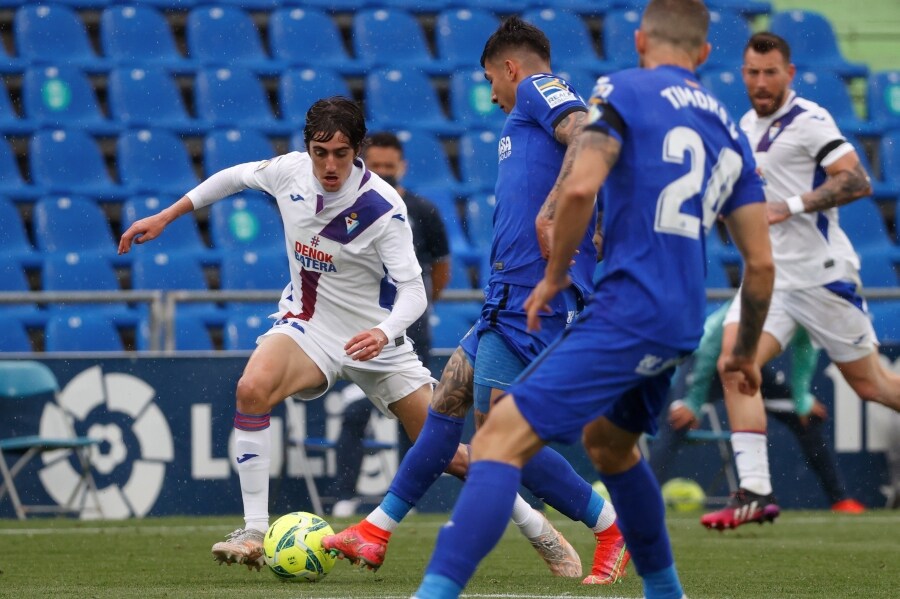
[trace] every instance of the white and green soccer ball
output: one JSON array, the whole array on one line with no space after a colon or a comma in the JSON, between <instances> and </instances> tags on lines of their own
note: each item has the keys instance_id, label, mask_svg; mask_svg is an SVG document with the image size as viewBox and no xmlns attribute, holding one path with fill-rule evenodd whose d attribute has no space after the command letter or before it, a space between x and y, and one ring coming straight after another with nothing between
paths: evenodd
<instances>
[{"instance_id":1,"label":"white and green soccer ball","mask_svg":"<svg viewBox=\"0 0 900 599\"><path fill-rule=\"evenodd\" d=\"M284 580L306 582L314 582L322 579L332 568L336 559L323 549L321 541L324 536L335 534L333 530L325 520L314 514L307 512L292 512L277 519L269 528L264 539L264 548L265 562L276 576Z\"/></svg>"}]
</instances>

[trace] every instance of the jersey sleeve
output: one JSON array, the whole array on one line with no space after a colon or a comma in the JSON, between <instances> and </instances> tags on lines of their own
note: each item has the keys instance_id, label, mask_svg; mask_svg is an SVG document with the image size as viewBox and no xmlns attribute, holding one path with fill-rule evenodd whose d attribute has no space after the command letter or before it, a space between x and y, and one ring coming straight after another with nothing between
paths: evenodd
<instances>
[{"instance_id":1,"label":"jersey sleeve","mask_svg":"<svg viewBox=\"0 0 900 599\"><path fill-rule=\"evenodd\" d=\"M517 89L517 105L549 134L554 135L556 126L568 115L576 111L586 111L585 104L572 87L563 79L554 75L546 74L531 77L522 82Z\"/></svg>"},{"instance_id":2,"label":"jersey sleeve","mask_svg":"<svg viewBox=\"0 0 900 599\"><path fill-rule=\"evenodd\" d=\"M400 283L412 280L420 276L422 271L415 254L411 229L409 225L406 210L399 206L391 215L382 232L375 240L375 248L390 277Z\"/></svg>"},{"instance_id":3,"label":"jersey sleeve","mask_svg":"<svg viewBox=\"0 0 900 599\"><path fill-rule=\"evenodd\" d=\"M186 194L191 201L195 210L213 203L228 196L247 189L257 189L275 195L271 190L275 188L270 183L271 176L277 169L273 168L269 172L261 174L274 163L279 162L284 156L279 156L270 160L244 163L224 169L212 175Z\"/></svg>"},{"instance_id":4,"label":"jersey sleeve","mask_svg":"<svg viewBox=\"0 0 900 599\"><path fill-rule=\"evenodd\" d=\"M808 155L817 164L825 168L841 157L853 151L853 146L847 142L830 114L824 109L820 107L811 111L798 124L798 131L802 134L800 138Z\"/></svg>"},{"instance_id":5,"label":"jersey sleeve","mask_svg":"<svg viewBox=\"0 0 900 599\"><path fill-rule=\"evenodd\" d=\"M720 211L720 215L724 217L729 215L732 211L744 205L765 201L764 183L758 172L756 162L745 134L739 130L737 143L742 160L742 168L739 176L733 187L730 195Z\"/></svg>"},{"instance_id":6,"label":"jersey sleeve","mask_svg":"<svg viewBox=\"0 0 900 599\"><path fill-rule=\"evenodd\" d=\"M607 76L598 79L590 97L588 118L585 129L599 131L611 136L618 140L620 144L624 143L624 138L626 127L627 111L632 94L628 88L627 81L619 81Z\"/></svg>"}]
</instances>

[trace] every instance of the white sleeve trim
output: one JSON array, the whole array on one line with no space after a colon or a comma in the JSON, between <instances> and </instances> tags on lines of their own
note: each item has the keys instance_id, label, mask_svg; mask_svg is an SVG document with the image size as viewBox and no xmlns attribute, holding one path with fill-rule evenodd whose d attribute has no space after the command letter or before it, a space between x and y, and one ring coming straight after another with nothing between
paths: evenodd
<instances>
[{"instance_id":1,"label":"white sleeve trim","mask_svg":"<svg viewBox=\"0 0 900 599\"><path fill-rule=\"evenodd\" d=\"M826 168L844 156L855 150L854 146L848 142L845 142L837 147L824 157L820 164L822 168Z\"/></svg>"},{"instance_id":2,"label":"white sleeve trim","mask_svg":"<svg viewBox=\"0 0 900 599\"><path fill-rule=\"evenodd\" d=\"M195 210L211 204L230 195L237 193L251 187L252 176L261 163L255 162L237 165L220 171L212 175L186 194L191 201Z\"/></svg>"},{"instance_id":3,"label":"white sleeve trim","mask_svg":"<svg viewBox=\"0 0 900 599\"><path fill-rule=\"evenodd\" d=\"M427 306L427 298L422 276L402 283L396 283L397 292L394 304L390 314L387 319L374 327L383 331L388 339L389 343L398 337L424 313Z\"/></svg>"}]
</instances>

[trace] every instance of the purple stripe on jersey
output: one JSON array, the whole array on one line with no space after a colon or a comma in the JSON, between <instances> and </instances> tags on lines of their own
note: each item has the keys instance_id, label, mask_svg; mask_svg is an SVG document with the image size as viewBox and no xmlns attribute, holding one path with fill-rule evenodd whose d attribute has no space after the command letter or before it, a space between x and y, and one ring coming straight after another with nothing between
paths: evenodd
<instances>
[{"instance_id":1,"label":"purple stripe on jersey","mask_svg":"<svg viewBox=\"0 0 900 599\"><path fill-rule=\"evenodd\" d=\"M821 212L817 212L816 225L820 233L826 241L829 241L829 222L825 215ZM820 186L827 179L827 173L821 166L817 165L814 171L813 183L811 189L814 189Z\"/></svg>"},{"instance_id":2,"label":"purple stripe on jersey","mask_svg":"<svg viewBox=\"0 0 900 599\"><path fill-rule=\"evenodd\" d=\"M239 412L235 412L234 421L234 428L250 431L264 430L270 426L270 414L267 413L258 415L244 414Z\"/></svg>"},{"instance_id":3,"label":"purple stripe on jersey","mask_svg":"<svg viewBox=\"0 0 900 599\"><path fill-rule=\"evenodd\" d=\"M316 199L316 212L317 214L323 210L324 208L324 196L320 194L317 194Z\"/></svg>"},{"instance_id":4,"label":"purple stripe on jersey","mask_svg":"<svg viewBox=\"0 0 900 599\"><path fill-rule=\"evenodd\" d=\"M308 322L315 312L315 306L317 298L317 289L321 273L320 271L314 271L301 268L300 272L301 282L301 306L302 310L298 318Z\"/></svg>"},{"instance_id":5,"label":"purple stripe on jersey","mask_svg":"<svg viewBox=\"0 0 900 599\"><path fill-rule=\"evenodd\" d=\"M784 115L775 120L769 127L766 133L760 139L756 148L756 152L764 152L768 151L775 140L799 115L807 110L798 105L795 105Z\"/></svg>"},{"instance_id":6,"label":"purple stripe on jersey","mask_svg":"<svg viewBox=\"0 0 900 599\"><path fill-rule=\"evenodd\" d=\"M370 180L371 176L371 172L367 169L366 168L363 175L359 186L358 189L360 189Z\"/></svg>"},{"instance_id":7,"label":"purple stripe on jersey","mask_svg":"<svg viewBox=\"0 0 900 599\"><path fill-rule=\"evenodd\" d=\"M360 195L352 206L343 211L323 228L319 234L326 238L342 244L348 243L358 236L382 216L392 209L392 205L374 190L370 190Z\"/></svg>"}]
</instances>

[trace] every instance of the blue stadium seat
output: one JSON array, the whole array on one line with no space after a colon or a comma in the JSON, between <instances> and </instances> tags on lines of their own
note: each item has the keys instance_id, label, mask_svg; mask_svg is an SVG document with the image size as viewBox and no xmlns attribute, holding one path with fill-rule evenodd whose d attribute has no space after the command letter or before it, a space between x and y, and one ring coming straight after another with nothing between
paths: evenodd
<instances>
[{"instance_id":1,"label":"blue stadium seat","mask_svg":"<svg viewBox=\"0 0 900 599\"><path fill-rule=\"evenodd\" d=\"M262 251L224 252L222 259L220 273L221 289L226 290L276 290L280 292L290 281L290 265L287 260L283 249ZM244 303L232 302L227 307L232 310L249 310L265 316L276 310L277 302L274 300L266 302L248 302Z\"/></svg>"},{"instance_id":2,"label":"blue stadium seat","mask_svg":"<svg viewBox=\"0 0 900 599\"><path fill-rule=\"evenodd\" d=\"M445 115L437 94L429 79L422 71L408 68L380 68L373 71L365 78L366 116L371 129L386 129L393 130L413 127L425 129L434 133L444 135L458 135L462 130L461 125L450 121Z\"/></svg>"},{"instance_id":3,"label":"blue stadium seat","mask_svg":"<svg viewBox=\"0 0 900 599\"><path fill-rule=\"evenodd\" d=\"M281 6L283 0L217 0L216 4L228 5L250 11L262 11L269 12Z\"/></svg>"},{"instance_id":4,"label":"blue stadium seat","mask_svg":"<svg viewBox=\"0 0 900 599\"><path fill-rule=\"evenodd\" d=\"M595 86L598 76L594 73L575 67L568 67L557 70L553 72L566 80L585 101L589 99Z\"/></svg>"},{"instance_id":5,"label":"blue stadium seat","mask_svg":"<svg viewBox=\"0 0 900 599\"><path fill-rule=\"evenodd\" d=\"M244 309L232 309L226 319L224 335L224 350L255 350L257 338L271 328L273 321L267 318L268 314Z\"/></svg>"},{"instance_id":6,"label":"blue stadium seat","mask_svg":"<svg viewBox=\"0 0 900 599\"><path fill-rule=\"evenodd\" d=\"M462 134L459 144L459 162L461 178L472 191L489 192L494 190L497 178L498 168L498 135L492 131L473 131Z\"/></svg>"},{"instance_id":7,"label":"blue stadium seat","mask_svg":"<svg viewBox=\"0 0 900 599\"><path fill-rule=\"evenodd\" d=\"M198 118L208 121L215 127L251 127L275 134L288 135L292 132L291 124L278 121L273 114L269 100L261 82L250 70L240 67L203 69L198 72L195 84L195 108Z\"/></svg>"},{"instance_id":8,"label":"blue stadium seat","mask_svg":"<svg viewBox=\"0 0 900 599\"><path fill-rule=\"evenodd\" d=\"M5 83L0 82L0 133L7 135L26 135L31 133L35 129L36 124L33 120L22 117L17 113L10 100ZM0 55L0 63L4 57Z\"/></svg>"},{"instance_id":9,"label":"blue stadium seat","mask_svg":"<svg viewBox=\"0 0 900 599\"><path fill-rule=\"evenodd\" d=\"M141 129L127 131L119 137L117 145L117 158L122 184L128 188L131 193L156 193L171 194L180 197L197 185L199 181L193 169L192 162L187 150L180 138L170 131L162 129Z\"/></svg>"},{"instance_id":10,"label":"blue stadium seat","mask_svg":"<svg viewBox=\"0 0 900 599\"><path fill-rule=\"evenodd\" d=\"M874 300L868 301L868 308L880 343L900 343L900 301L895 300Z\"/></svg>"},{"instance_id":11,"label":"blue stadium seat","mask_svg":"<svg viewBox=\"0 0 900 599\"><path fill-rule=\"evenodd\" d=\"M332 13L355 13L373 4L372 0L287 0L284 4L300 4L303 6L307 6Z\"/></svg>"},{"instance_id":12,"label":"blue stadium seat","mask_svg":"<svg viewBox=\"0 0 900 599\"><path fill-rule=\"evenodd\" d=\"M23 178L18 165L16 158L8 141L4 138L0 143L0 194L16 199L32 199L42 194L44 190L41 188L27 183Z\"/></svg>"},{"instance_id":13,"label":"blue stadium seat","mask_svg":"<svg viewBox=\"0 0 900 599\"><path fill-rule=\"evenodd\" d=\"M438 15L435 26L435 36L437 55L440 60L448 64L450 68L466 70L479 68L481 54L486 41L494 32L500 24L499 19L489 11L474 7L446 9Z\"/></svg>"},{"instance_id":14,"label":"blue stadium seat","mask_svg":"<svg viewBox=\"0 0 900 599\"><path fill-rule=\"evenodd\" d=\"M272 12L268 24L269 43L273 57L287 65L315 68L333 69L345 75L362 75L365 71L365 66L348 55L341 33L335 21L321 10L307 7L286 7ZM302 44L297 40L303 40Z\"/></svg>"},{"instance_id":15,"label":"blue stadium seat","mask_svg":"<svg viewBox=\"0 0 900 599\"><path fill-rule=\"evenodd\" d=\"M111 180L104 160L97 143L88 133L75 129L65 130L42 130L35 133L31 141L29 157L30 170L33 181L49 193L74 194L106 199L121 199L125 194L125 190Z\"/></svg>"},{"instance_id":16,"label":"blue stadium seat","mask_svg":"<svg viewBox=\"0 0 900 599\"><path fill-rule=\"evenodd\" d=\"M611 10L603 18L601 39L603 52L604 68L601 72L610 72L621 69L637 67L639 59L635 48L634 33L640 26L641 13L636 10Z\"/></svg>"},{"instance_id":17,"label":"blue stadium seat","mask_svg":"<svg viewBox=\"0 0 900 599\"><path fill-rule=\"evenodd\" d=\"M468 238L475 249L478 257L476 265L479 275L479 281L482 285L487 283L491 268L490 259L490 253L493 237L493 222L496 198L493 194L479 194L471 196L466 205L466 218Z\"/></svg>"},{"instance_id":18,"label":"blue stadium seat","mask_svg":"<svg viewBox=\"0 0 900 599\"><path fill-rule=\"evenodd\" d=\"M856 248L861 263L860 276L864 287L896 287L900 281L897 276L896 263L896 252L894 247L880 247L873 246L869 247Z\"/></svg>"},{"instance_id":19,"label":"blue stadium seat","mask_svg":"<svg viewBox=\"0 0 900 599\"><path fill-rule=\"evenodd\" d=\"M355 57L370 68L379 67L402 67L423 69L430 74L446 74L449 70L447 64L435 59L430 52L422 29L417 19L404 10L377 8L359 11L353 16L352 29L352 38Z\"/></svg>"},{"instance_id":20,"label":"blue stadium seat","mask_svg":"<svg viewBox=\"0 0 900 599\"><path fill-rule=\"evenodd\" d=\"M729 114L735 122L739 122L741 118L751 107L748 95L739 70L713 70L704 72L700 78L701 82L726 108Z\"/></svg>"},{"instance_id":21,"label":"blue stadium seat","mask_svg":"<svg viewBox=\"0 0 900 599\"><path fill-rule=\"evenodd\" d=\"M868 118L878 124L885 129L900 127L900 70L873 73L869 78L867 94Z\"/></svg>"},{"instance_id":22,"label":"blue stadium seat","mask_svg":"<svg viewBox=\"0 0 900 599\"><path fill-rule=\"evenodd\" d=\"M870 198L861 198L839 208L839 222L841 227L850 239L857 251L868 248L893 248L890 235L880 209L876 203Z\"/></svg>"},{"instance_id":23,"label":"blue stadium seat","mask_svg":"<svg viewBox=\"0 0 900 599\"><path fill-rule=\"evenodd\" d=\"M251 251L264 252L268 250L277 250L284 251L284 229L279 212L273 200L260 197L249 197L239 195L223 199L211 206L209 216L209 224L211 240L214 248L229 251Z\"/></svg>"},{"instance_id":24,"label":"blue stadium seat","mask_svg":"<svg viewBox=\"0 0 900 599\"><path fill-rule=\"evenodd\" d=\"M704 70L708 68L717 69L739 70L743 62L743 53L744 47L751 35L751 31L748 21L740 14L726 9L710 11L710 21L708 39L712 46L712 50L707 61L703 66Z\"/></svg>"},{"instance_id":25,"label":"blue stadium seat","mask_svg":"<svg viewBox=\"0 0 900 599\"><path fill-rule=\"evenodd\" d=\"M830 22L822 15L816 12L800 10L790 10L790 11L775 13L770 20L769 30L785 39L791 47L791 60L798 68L809 69L829 70L837 73L844 77L866 77L869 69L863 64L850 62L845 59L839 49L835 33Z\"/></svg>"},{"instance_id":26,"label":"blue stadium seat","mask_svg":"<svg viewBox=\"0 0 900 599\"><path fill-rule=\"evenodd\" d=\"M0 338L0 352L31 352L33 349L29 336L21 320L7 313L5 309L0 315L0 330L4 331Z\"/></svg>"},{"instance_id":27,"label":"blue stadium seat","mask_svg":"<svg viewBox=\"0 0 900 599\"><path fill-rule=\"evenodd\" d=\"M459 3L454 0L378 0L372 4L376 6L407 11L414 14L424 14L433 15L448 7L448 5L455 5ZM460 4L470 4L464 1Z\"/></svg>"},{"instance_id":28,"label":"blue stadium seat","mask_svg":"<svg viewBox=\"0 0 900 599\"><path fill-rule=\"evenodd\" d=\"M285 70L281 77L279 88L279 102L281 110L282 119L300 129L305 125L306 114L310 106L318 99L336 95L352 98L350 90L347 84L337 71L328 68L309 67Z\"/></svg>"},{"instance_id":29,"label":"blue stadium seat","mask_svg":"<svg viewBox=\"0 0 900 599\"><path fill-rule=\"evenodd\" d=\"M92 72L103 72L109 68L109 62L96 55L91 45L85 26L74 10L69 7L56 4L26 3L16 11L14 19L14 35L18 55L32 64L63 64L85 69Z\"/></svg>"},{"instance_id":30,"label":"blue stadium seat","mask_svg":"<svg viewBox=\"0 0 900 599\"><path fill-rule=\"evenodd\" d=\"M117 133L122 128L120 124L109 120L102 114L93 86L85 73L73 66L32 66L26 70L23 81L23 106L26 117L40 127L71 128L83 129L97 134L108 135Z\"/></svg>"},{"instance_id":31,"label":"blue stadium seat","mask_svg":"<svg viewBox=\"0 0 900 599\"><path fill-rule=\"evenodd\" d=\"M26 66L28 61L16 56L10 56L4 44L0 44L0 74L21 74Z\"/></svg>"},{"instance_id":32,"label":"blue stadium seat","mask_svg":"<svg viewBox=\"0 0 900 599\"><path fill-rule=\"evenodd\" d=\"M883 195L889 198L894 198L900 200L900 129L887 132L880 141L879 146L880 169L881 175L881 184L883 187ZM897 216L900 217L900 211Z\"/></svg>"},{"instance_id":33,"label":"blue stadium seat","mask_svg":"<svg viewBox=\"0 0 900 599\"><path fill-rule=\"evenodd\" d=\"M36 201L33 208L33 217L35 241L39 250L45 253L58 253L75 252L110 257L116 253L117 247L106 215L97 203L86 198L75 196L53 196L42 198Z\"/></svg>"},{"instance_id":34,"label":"blue stadium seat","mask_svg":"<svg viewBox=\"0 0 900 599\"><path fill-rule=\"evenodd\" d=\"M124 66L159 66L178 73L190 73L196 69L196 63L181 55L177 48L172 30L164 15L156 8L139 4L110 6L103 11L100 22L100 41L103 52L111 62Z\"/></svg>"},{"instance_id":35,"label":"blue stadium seat","mask_svg":"<svg viewBox=\"0 0 900 599\"><path fill-rule=\"evenodd\" d=\"M242 163L266 160L272 158L274 151L269 139L263 134L253 129L228 129L214 131L207 135L204 141L204 151L203 155L205 176L209 176L219 171Z\"/></svg>"},{"instance_id":36,"label":"blue stadium seat","mask_svg":"<svg viewBox=\"0 0 900 599\"><path fill-rule=\"evenodd\" d=\"M13 255L6 253L0 247L0 293L14 292L16 293L27 292L31 290L22 262ZM0 305L0 317L14 318L23 323L27 320L37 324L42 324L43 318L38 315L42 312L34 303L25 303L19 304L5 303ZM5 336L0 335L0 341ZM1 326L0 331L4 330Z\"/></svg>"},{"instance_id":37,"label":"blue stadium seat","mask_svg":"<svg viewBox=\"0 0 900 599\"><path fill-rule=\"evenodd\" d=\"M244 67L260 73L274 75L284 68L284 64L270 58L266 54L261 41L258 29L248 14L236 6L199 6L189 11L186 27L187 44L190 57L206 67Z\"/></svg>"},{"instance_id":38,"label":"blue stadium seat","mask_svg":"<svg viewBox=\"0 0 900 599\"><path fill-rule=\"evenodd\" d=\"M17 208L8 198L0 196L0 223L4 223L0 229L0 256L13 260L17 263L32 266L39 263L39 259L29 240L24 223Z\"/></svg>"},{"instance_id":39,"label":"blue stadium seat","mask_svg":"<svg viewBox=\"0 0 900 599\"><path fill-rule=\"evenodd\" d=\"M725 289L733 287L727 270L727 266L718 255L707 255L707 271L705 283L705 287L709 289Z\"/></svg>"},{"instance_id":40,"label":"blue stadium seat","mask_svg":"<svg viewBox=\"0 0 900 599\"><path fill-rule=\"evenodd\" d=\"M205 0L141 0L141 4L147 4L161 9L178 10L187 10L197 5L205 2Z\"/></svg>"},{"instance_id":41,"label":"blue stadium seat","mask_svg":"<svg viewBox=\"0 0 900 599\"><path fill-rule=\"evenodd\" d=\"M794 77L792 87L798 95L821 105L829 111L842 132L869 135L881 133L880 127L875 123L864 121L857 116L847 87L835 71L821 70L799 70Z\"/></svg>"},{"instance_id":42,"label":"blue stadium seat","mask_svg":"<svg viewBox=\"0 0 900 599\"><path fill-rule=\"evenodd\" d=\"M724 9L733 11L748 17L769 14L772 10L772 3L759 0L709 0L705 3L712 9Z\"/></svg>"},{"instance_id":43,"label":"blue stadium seat","mask_svg":"<svg viewBox=\"0 0 900 599\"><path fill-rule=\"evenodd\" d=\"M613 7L614 0L555 0L551 2L547 0L529 0L527 3L530 8L541 8L551 6L555 9L568 11L585 17L602 15L608 11Z\"/></svg>"},{"instance_id":44,"label":"blue stadium seat","mask_svg":"<svg viewBox=\"0 0 900 599\"><path fill-rule=\"evenodd\" d=\"M211 337L209 329L203 320L189 313L183 314L179 312L173 320L174 349L178 351L211 351L215 349ZM141 351L147 351L152 349L152 330L150 318L142 318L138 323L136 339L136 350ZM165 341L166 330L161 331L160 349L166 350Z\"/></svg>"},{"instance_id":45,"label":"blue stadium seat","mask_svg":"<svg viewBox=\"0 0 900 599\"><path fill-rule=\"evenodd\" d=\"M194 134L205 132L208 128L208 124L191 118L186 110L182 96L174 77L163 67L159 66L118 67L111 71L108 81L108 96L110 112L114 119L129 127L151 127L169 129L179 133Z\"/></svg>"},{"instance_id":46,"label":"blue stadium seat","mask_svg":"<svg viewBox=\"0 0 900 599\"><path fill-rule=\"evenodd\" d=\"M204 261L210 260L210 251L204 244L195 218L191 215L185 215L171 222L160 237L152 241L151 251L171 253L181 253L197 257ZM136 221L156 214L164 208L174 203L180 196L137 195L126 199L122 205L122 225L123 231Z\"/></svg>"},{"instance_id":47,"label":"blue stadium seat","mask_svg":"<svg viewBox=\"0 0 900 599\"><path fill-rule=\"evenodd\" d=\"M553 64L559 68L564 68L570 65L598 73L603 72L608 68L608 64L600 59L594 50L593 43L586 24L580 17L571 12L554 8L541 8L530 10L522 14L522 18L538 27L546 34L550 41L553 54Z\"/></svg>"},{"instance_id":48,"label":"blue stadium seat","mask_svg":"<svg viewBox=\"0 0 900 599\"><path fill-rule=\"evenodd\" d=\"M93 291L116 292L121 290L115 270L110 260L106 257L94 252L69 252L45 253L43 266L41 270L41 286L43 291ZM63 312L72 310L98 312L118 321L134 320L134 312L126 305L118 302L94 303L58 302L48 307L48 313Z\"/></svg>"},{"instance_id":49,"label":"blue stadium seat","mask_svg":"<svg viewBox=\"0 0 900 599\"><path fill-rule=\"evenodd\" d=\"M54 313L49 317L45 331L45 351L51 352L124 351L124 345L114 322L107 314L91 310L71 308L65 311Z\"/></svg>"},{"instance_id":50,"label":"blue stadium seat","mask_svg":"<svg viewBox=\"0 0 900 599\"><path fill-rule=\"evenodd\" d=\"M481 302L457 302L439 301L434 304L433 313L431 317L432 331L432 344L434 348L454 348L458 346L460 340L480 316L481 312Z\"/></svg>"},{"instance_id":51,"label":"blue stadium seat","mask_svg":"<svg viewBox=\"0 0 900 599\"><path fill-rule=\"evenodd\" d=\"M467 128L487 128L500 130L507 116L492 100L491 84L484 78L484 70L476 69L463 69L453 73L450 80L450 99L451 113L455 121L461 123Z\"/></svg>"},{"instance_id":52,"label":"blue stadium seat","mask_svg":"<svg viewBox=\"0 0 900 599\"><path fill-rule=\"evenodd\" d=\"M416 191L423 188L442 187L456 191L461 186L453 174L448 157L440 140L434 135L426 131L410 129L398 131L397 135L403 145L404 151L404 157L407 163L407 171L403 180L404 186Z\"/></svg>"},{"instance_id":53,"label":"blue stadium seat","mask_svg":"<svg viewBox=\"0 0 900 599\"><path fill-rule=\"evenodd\" d=\"M137 290L151 290L155 289L171 291L176 290L205 291L209 289L201 263L197 258L177 252L173 253L163 252L153 252L151 246L147 246L134 252L132 268L132 287ZM176 308L176 316L195 317L205 323L221 322L224 318L222 311L212 302L187 302L178 304Z\"/></svg>"}]
</instances>

